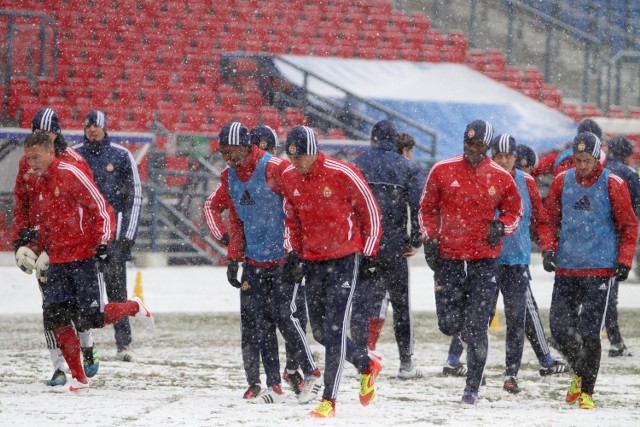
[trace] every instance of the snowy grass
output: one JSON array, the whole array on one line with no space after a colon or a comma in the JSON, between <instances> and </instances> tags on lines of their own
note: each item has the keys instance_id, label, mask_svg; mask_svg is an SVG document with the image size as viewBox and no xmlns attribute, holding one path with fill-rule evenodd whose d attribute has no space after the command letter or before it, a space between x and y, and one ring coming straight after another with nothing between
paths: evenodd
<instances>
[{"instance_id":1,"label":"snowy grass","mask_svg":"<svg viewBox=\"0 0 640 427\"><path fill-rule=\"evenodd\" d=\"M480 402L476 408L462 408L459 403L465 379L441 377L449 340L438 331L433 306L433 282L425 267L418 266L411 269L415 330L415 361L426 374L422 380L405 382L395 379L399 363L390 320L386 322L379 348L386 358L377 385L377 396L369 407L361 407L358 401L358 377L354 367L347 365L342 378L335 420L313 420L305 416L316 404L299 405L290 393L285 403L276 405L251 405L241 398L246 386L241 359L237 291L227 284L224 268L163 268L142 270L145 301L157 318L157 332L151 336L133 322L135 350L140 362L128 363L115 360L115 346L112 327L95 331L101 362L99 373L92 381L92 389L85 395L73 396L63 388L52 389L44 384L51 376L51 367L42 332L41 301L34 278L13 267L0 267L0 426L94 425L99 426L242 426L319 425L342 426L509 425L640 426L640 286L626 283L620 288L620 321L624 338L635 357L620 359L607 357L608 343L604 337L602 363L594 398L598 408L592 412L563 404L564 394L569 384L569 375L540 377L536 357L527 342L519 377L520 395L510 395L502 390L504 354L504 316L499 330L492 332L487 370L487 386L480 390ZM533 289L547 326L552 277L537 264L532 267ZM312 347L322 365L323 349L312 341ZM137 270L129 269L129 286L132 291Z\"/></svg>"},{"instance_id":2,"label":"snowy grass","mask_svg":"<svg viewBox=\"0 0 640 427\"><path fill-rule=\"evenodd\" d=\"M61 388L53 389L44 385L51 372L41 330L41 317L37 315L0 315L0 361L2 368L0 379L0 417L3 425L39 426L88 424L103 426L153 426L174 425L207 426L229 425L256 426L297 423L339 426L452 425L639 425L640 407L637 397L640 381L637 357L612 359L607 356L608 343L604 342L601 372L594 397L598 409L586 412L562 403L569 382L569 375L540 377L535 356L527 344L520 376L521 393L515 397L503 391L504 329L492 332L486 386L480 391L481 400L477 408L462 408L459 402L464 383L462 378L441 377L442 365L449 341L437 331L435 316L431 313L417 313L415 361L426 374L422 380L402 382L396 379L398 360L390 323L386 323L379 349L385 357L376 398L369 407L361 407L358 401L358 379L355 369L349 365L344 371L335 420L319 421L306 419L306 414L315 404L299 405L290 393L285 403L276 405L252 405L240 398L246 387L240 358L238 316L234 314L160 313L157 317L157 334L149 335L135 325L137 363L116 362L112 328L95 331L101 362L99 374L92 380L92 389L86 395L73 396ZM620 313L624 336L632 349L640 349L640 334L637 311L627 310ZM322 348L314 343L314 352L322 358Z\"/></svg>"}]
</instances>

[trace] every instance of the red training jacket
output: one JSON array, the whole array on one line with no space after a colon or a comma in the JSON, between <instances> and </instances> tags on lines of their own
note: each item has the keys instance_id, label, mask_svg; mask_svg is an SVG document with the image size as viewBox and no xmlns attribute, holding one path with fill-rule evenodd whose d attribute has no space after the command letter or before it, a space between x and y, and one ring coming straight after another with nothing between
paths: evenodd
<instances>
[{"instance_id":1,"label":"red training jacket","mask_svg":"<svg viewBox=\"0 0 640 427\"><path fill-rule=\"evenodd\" d=\"M24 155L19 162L19 170L16 179L14 190L15 205L13 223L13 240L19 239L19 231L23 228L30 228L38 230L39 226L36 222L36 217L39 213L29 207L34 205L35 194L34 190L38 177L30 168ZM93 175L91 170L84 158L71 147L68 147L55 157L64 162L76 165L83 172L93 180ZM38 241L37 247L43 247L47 242ZM41 240L41 235L38 239Z\"/></svg>"},{"instance_id":2,"label":"red training jacket","mask_svg":"<svg viewBox=\"0 0 640 427\"><path fill-rule=\"evenodd\" d=\"M630 199L628 188L626 182L616 175L611 173L608 180L608 194L611 204L613 218L618 237L618 250L617 261L631 267L636 244L638 229L638 223ZM542 251L549 250L556 251L560 232L562 207L561 200L566 172L555 177L544 203L544 215L539 228ZM555 273L559 275L578 277L610 277L614 275L613 269L586 269L582 270L557 268ZM576 173L578 184L586 188L594 184L600 176L603 170L602 164L598 163L595 170L583 179Z\"/></svg>"},{"instance_id":3,"label":"red training jacket","mask_svg":"<svg viewBox=\"0 0 640 427\"><path fill-rule=\"evenodd\" d=\"M354 166L319 153L318 157L307 174L303 175L292 165L285 169L283 176L283 182L285 193L285 208L287 213L285 235L285 249L289 251L296 250L302 259L310 261L318 261L342 258L354 253L361 253L366 257L376 257L382 232L380 211L376 201L368 185L359 170Z\"/></svg>"},{"instance_id":4,"label":"red training jacket","mask_svg":"<svg viewBox=\"0 0 640 427\"><path fill-rule=\"evenodd\" d=\"M97 245L109 243L114 232L115 222L113 211L102 195L93 181L75 164L63 162L56 157L45 173L37 179L34 189L35 197L33 197L35 204L31 207L36 209L36 223L40 225L40 231L46 244L44 249L48 252L51 263L64 263L88 259L94 256Z\"/></svg>"},{"instance_id":5,"label":"red training jacket","mask_svg":"<svg viewBox=\"0 0 640 427\"><path fill-rule=\"evenodd\" d=\"M424 188L420 204L419 218L423 242L430 238L439 240L440 257L445 259L464 260L473 260L487 258L497 258L502 247L501 241L495 248L491 248L488 241L490 223L494 218L497 209L500 213L499 219L504 225L505 236L514 232L523 213L521 199L515 183L510 173L488 157L475 166L468 163L462 154L436 163L431 170Z\"/></svg>"}]
</instances>

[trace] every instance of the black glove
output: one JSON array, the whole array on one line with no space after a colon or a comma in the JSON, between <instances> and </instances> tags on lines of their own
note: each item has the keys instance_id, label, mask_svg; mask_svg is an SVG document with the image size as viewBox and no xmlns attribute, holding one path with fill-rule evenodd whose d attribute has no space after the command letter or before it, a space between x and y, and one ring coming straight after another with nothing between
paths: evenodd
<instances>
[{"instance_id":1,"label":"black glove","mask_svg":"<svg viewBox=\"0 0 640 427\"><path fill-rule=\"evenodd\" d=\"M439 243L437 239L430 238L426 241L424 245L424 249L425 259L428 265L434 272L438 270L440 262L439 255Z\"/></svg>"},{"instance_id":2,"label":"black glove","mask_svg":"<svg viewBox=\"0 0 640 427\"><path fill-rule=\"evenodd\" d=\"M119 255L129 255L130 252L135 243L133 240L126 238L121 238L114 241L112 244L114 251Z\"/></svg>"},{"instance_id":3,"label":"black glove","mask_svg":"<svg viewBox=\"0 0 640 427\"><path fill-rule=\"evenodd\" d=\"M359 279L364 280L370 279L376 276L378 267L377 259L368 257L363 257L363 258L360 264L359 271Z\"/></svg>"},{"instance_id":4,"label":"black glove","mask_svg":"<svg viewBox=\"0 0 640 427\"><path fill-rule=\"evenodd\" d=\"M232 286L236 288L240 288L241 284L237 277L239 265L237 260L230 259L227 263L227 277L228 281Z\"/></svg>"},{"instance_id":5,"label":"black glove","mask_svg":"<svg viewBox=\"0 0 640 427\"><path fill-rule=\"evenodd\" d=\"M17 251L21 246L25 246L33 242L37 241L38 237L37 231L32 229L26 228L21 228L18 234L19 239L13 241L14 251Z\"/></svg>"},{"instance_id":6,"label":"black glove","mask_svg":"<svg viewBox=\"0 0 640 427\"><path fill-rule=\"evenodd\" d=\"M501 238L504 234L504 225L501 221L497 220L491 220L489 228L489 236L488 240L491 248L495 248L499 243Z\"/></svg>"},{"instance_id":7,"label":"black glove","mask_svg":"<svg viewBox=\"0 0 640 427\"><path fill-rule=\"evenodd\" d=\"M548 272L552 272L555 271L556 267L556 255L554 251L550 250L546 250L543 254L543 264L544 270Z\"/></svg>"},{"instance_id":8,"label":"black glove","mask_svg":"<svg viewBox=\"0 0 640 427\"><path fill-rule=\"evenodd\" d=\"M304 277L304 263L299 257L297 251L289 252L284 265L284 273L295 283L301 283Z\"/></svg>"},{"instance_id":9,"label":"black glove","mask_svg":"<svg viewBox=\"0 0 640 427\"><path fill-rule=\"evenodd\" d=\"M99 272L103 273L109 260L108 246L104 244L101 244L96 247L95 257L96 267Z\"/></svg>"},{"instance_id":10,"label":"black glove","mask_svg":"<svg viewBox=\"0 0 640 427\"><path fill-rule=\"evenodd\" d=\"M230 237L228 233L225 233L220 240L220 241L224 246L228 246L230 241Z\"/></svg>"},{"instance_id":11,"label":"black glove","mask_svg":"<svg viewBox=\"0 0 640 427\"><path fill-rule=\"evenodd\" d=\"M615 279L619 282L625 281L628 277L630 271L630 267L622 263L617 262L619 263L616 263L615 272Z\"/></svg>"}]
</instances>

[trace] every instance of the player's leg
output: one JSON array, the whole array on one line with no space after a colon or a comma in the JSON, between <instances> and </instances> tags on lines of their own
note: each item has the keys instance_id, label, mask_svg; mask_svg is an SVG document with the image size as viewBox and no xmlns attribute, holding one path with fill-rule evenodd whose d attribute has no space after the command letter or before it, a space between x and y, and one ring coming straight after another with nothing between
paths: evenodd
<instances>
[{"instance_id":1,"label":"player's leg","mask_svg":"<svg viewBox=\"0 0 640 427\"><path fill-rule=\"evenodd\" d=\"M128 301L127 290L126 261L115 259L111 259L107 265L104 275L105 280L107 297L109 302L124 302ZM117 347L116 357L121 360L129 362L134 361L135 357L130 348L132 340L132 335L130 321L129 317L125 317L114 323L116 347Z\"/></svg>"},{"instance_id":2,"label":"player's leg","mask_svg":"<svg viewBox=\"0 0 640 427\"><path fill-rule=\"evenodd\" d=\"M524 331L525 327L526 311L526 292L528 281L525 265L517 265L511 266L501 265L499 268L498 281L498 285L502 291L507 329L506 332L505 378L504 383L504 389L511 393L519 393L520 389L517 383L517 378L521 364L525 335Z\"/></svg>"},{"instance_id":3,"label":"player's leg","mask_svg":"<svg viewBox=\"0 0 640 427\"><path fill-rule=\"evenodd\" d=\"M436 312L438 320L438 326L441 332L449 337L460 333L464 325L465 309L467 298L466 285L465 283L467 278L466 269L466 262L462 261L442 259L439 270L434 275L434 287L436 307Z\"/></svg>"},{"instance_id":4,"label":"player's leg","mask_svg":"<svg viewBox=\"0 0 640 427\"><path fill-rule=\"evenodd\" d=\"M350 324L351 338L359 347L364 346L370 349L369 342L374 338L371 334L372 325L375 325L380 312L386 289L385 283L387 276L383 273L361 281L356 288L354 293L351 311L351 320ZM375 339L379 336L379 331L374 330L372 335L377 335Z\"/></svg>"},{"instance_id":5,"label":"player's leg","mask_svg":"<svg viewBox=\"0 0 640 427\"><path fill-rule=\"evenodd\" d=\"M576 374L581 375L576 370L580 356L581 348L581 342L576 335L577 322L581 304L583 289L578 279L565 276L560 276L556 275L555 277L550 310L550 325L551 333L559 348Z\"/></svg>"},{"instance_id":6,"label":"player's leg","mask_svg":"<svg viewBox=\"0 0 640 427\"><path fill-rule=\"evenodd\" d=\"M478 393L486 363L488 351L488 330L492 309L491 305L494 300L496 291L496 259L483 259L467 262L467 268L468 276L466 290L468 294L466 301L464 326L461 337L467 344L467 362L468 370L465 393Z\"/></svg>"},{"instance_id":7,"label":"player's leg","mask_svg":"<svg viewBox=\"0 0 640 427\"><path fill-rule=\"evenodd\" d=\"M539 361L541 368L539 372L542 376L565 373L568 369L568 365L564 362L556 359L551 353L550 349L539 312L537 304L531 290L530 281L529 281L525 295L526 301L526 309L525 334L535 354Z\"/></svg>"},{"instance_id":8,"label":"player's leg","mask_svg":"<svg viewBox=\"0 0 640 427\"><path fill-rule=\"evenodd\" d=\"M273 297L273 308L279 329L286 343L291 349L297 364L302 367L304 378L302 384L291 384L298 397L300 403L305 403L316 398L322 386L323 379L320 371L313 357L305 332L294 315L298 308L296 304L299 285L290 280L284 272L282 266L272 269Z\"/></svg>"},{"instance_id":9,"label":"player's leg","mask_svg":"<svg viewBox=\"0 0 640 427\"><path fill-rule=\"evenodd\" d=\"M263 366L266 376L266 383L267 387L281 386L281 380L276 322L273 311L273 285L267 269L245 264L242 276L242 284L247 283L250 291L252 290L252 294L253 310L252 315L256 317L257 334Z\"/></svg>"},{"instance_id":10,"label":"player's leg","mask_svg":"<svg viewBox=\"0 0 640 427\"><path fill-rule=\"evenodd\" d=\"M607 303L609 296L609 290L615 280L612 278L585 278L583 284L585 291L582 296L581 303L582 307L578 316L577 327L576 333L581 337L583 343L581 354L576 372L582 377L582 393L592 394L594 389L600 366L601 350L601 331L603 326Z\"/></svg>"},{"instance_id":11,"label":"player's leg","mask_svg":"<svg viewBox=\"0 0 640 427\"><path fill-rule=\"evenodd\" d=\"M251 399L257 397L261 390L260 369L260 345L257 331L256 318L253 306L254 294L254 289L250 286L249 288L240 290L240 317L241 339L241 349L243 365L248 387L243 396L246 399Z\"/></svg>"},{"instance_id":12,"label":"player's leg","mask_svg":"<svg viewBox=\"0 0 640 427\"><path fill-rule=\"evenodd\" d=\"M611 287L610 295L607 307L605 322L605 327L610 344L609 357L629 356L631 355L626 346L621 335L618 319L618 313L617 309L618 303L618 291L619 285L618 281L614 281Z\"/></svg>"},{"instance_id":13,"label":"player's leg","mask_svg":"<svg viewBox=\"0 0 640 427\"><path fill-rule=\"evenodd\" d=\"M88 380L84 372L80 355L80 343L73 325L73 318L77 309L73 290L73 278L67 264L50 264L48 272L47 286L43 290L43 315L45 328L53 331L62 354L69 368L72 378L70 391L74 391L84 388L88 388Z\"/></svg>"},{"instance_id":14,"label":"player's leg","mask_svg":"<svg viewBox=\"0 0 640 427\"><path fill-rule=\"evenodd\" d=\"M51 378L46 384L50 386L58 386L65 385L67 381L65 371L65 361L57 342L54 332L50 329L44 327L44 332L45 340L50 356L54 370L54 372ZM43 288L46 283L38 280L38 285L44 302Z\"/></svg>"},{"instance_id":15,"label":"player's leg","mask_svg":"<svg viewBox=\"0 0 640 427\"><path fill-rule=\"evenodd\" d=\"M347 360L357 368L361 375L361 385L359 398L362 405L368 405L375 396L375 380L380 370L380 363L368 357L365 340L353 341L348 337L346 328L353 297L358 284L361 255L357 254L338 259L329 261L326 266L327 274L326 302L327 312L325 323L325 331L327 343L325 377L325 388L323 399L336 399L338 388L344 365L343 361Z\"/></svg>"},{"instance_id":16,"label":"player's leg","mask_svg":"<svg viewBox=\"0 0 640 427\"><path fill-rule=\"evenodd\" d=\"M402 256L398 256L385 265L383 272L386 277L387 288L393 308L393 319L394 333L398 349L400 361L400 366L398 374L398 379L414 379L421 378L423 375L421 371L415 367L412 358L414 348L413 319L411 309L409 287L409 283L408 260Z\"/></svg>"}]
</instances>

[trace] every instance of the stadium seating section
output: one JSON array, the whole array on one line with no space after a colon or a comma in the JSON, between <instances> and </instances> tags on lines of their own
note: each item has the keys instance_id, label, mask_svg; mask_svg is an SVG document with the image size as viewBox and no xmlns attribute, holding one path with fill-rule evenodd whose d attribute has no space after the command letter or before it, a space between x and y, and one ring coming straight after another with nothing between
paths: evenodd
<instances>
[{"instance_id":1,"label":"stadium seating section","mask_svg":"<svg viewBox=\"0 0 640 427\"><path fill-rule=\"evenodd\" d=\"M20 126L28 127L30 118L43 105L54 106L66 127L77 127L84 114L91 109L101 109L107 112L110 130L139 131L148 129L151 122L158 121L171 132L216 133L224 123L236 118L250 127L262 122L284 133L288 127L305 122L303 111L293 108L277 108L267 95L268 83L258 70L256 61L250 57L234 56L223 65L223 56L238 53L269 55L289 54L371 59L464 63L476 70L576 119L601 114L596 108L565 105L557 88L547 84L537 68L521 69L509 66L499 50L471 51L464 33L459 31L444 33L432 28L426 14L395 11L390 0L282 0L278 2L262 0L232 0L223 2L140 0L2 0L0 9L41 12L54 18L59 32L58 78L34 78L40 66L40 27L34 18L17 18L13 60L14 74L9 87L9 117L20 119ZM327 129L321 137L345 138L342 129ZM52 55L43 55L46 68L52 70Z\"/></svg>"},{"instance_id":2,"label":"stadium seating section","mask_svg":"<svg viewBox=\"0 0 640 427\"><path fill-rule=\"evenodd\" d=\"M521 0L521 3L560 20L566 24L577 29L595 36L600 39L609 43L613 54L625 49L638 49L637 40L633 39L640 37L640 2L634 0Z\"/></svg>"}]
</instances>

